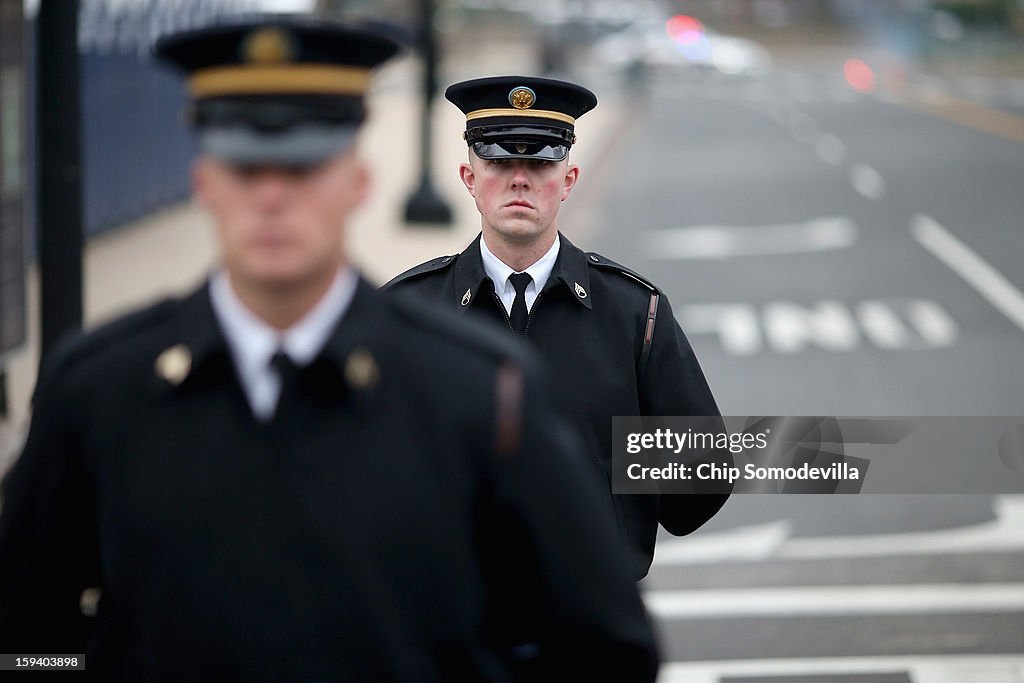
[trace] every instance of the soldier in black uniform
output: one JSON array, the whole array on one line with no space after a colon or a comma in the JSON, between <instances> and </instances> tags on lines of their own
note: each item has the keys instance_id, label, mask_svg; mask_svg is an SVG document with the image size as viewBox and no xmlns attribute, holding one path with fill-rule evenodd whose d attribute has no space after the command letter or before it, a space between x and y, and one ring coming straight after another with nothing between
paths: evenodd
<instances>
[{"instance_id":1,"label":"soldier in black uniform","mask_svg":"<svg viewBox=\"0 0 1024 683\"><path fill-rule=\"evenodd\" d=\"M482 234L460 254L433 259L394 278L385 288L417 293L456 310L492 320L516 337L523 337L541 352L557 403L573 417L611 488L612 416L719 416L719 411L689 342L674 319L668 298L646 278L598 254L583 252L558 231L557 214L561 202L567 200L580 172L567 158L573 142L575 120L597 105L591 91L571 83L544 78L507 76L471 80L449 86L445 96L465 113L469 161L460 165L461 177L482 216ZM712 517L725 502L732 487L715 482L702 488L704 495L611 495L611 499L635 580L645 576L652 560L658 524L677 536L691 533ZM732 464L727 453L714 455Z\"/></svg>"},{"instance_id":2,"label":"soldier in black uniform","mask_svg":"<svg viewBox=\"0 0 1024 683\"><path fill-rule=\"evenodd\" d=\"M512 344L450 314L404 304L366 284L348 261L343 246L344 222L365 195L366 173L352 146L372 68L397 52L396 42L376 31L281 18L177 34L158 43L158 56L186 72L202 154L195 168L195 192L216 223L224 265L195 293L136 313L58 347L41 375L26 449L4 482L0 537L0 652L88 652L87 667L101 681L506 681L511 675L514 624L531 622L541 674L554 679L653 681L657 666L652 634L627 568L607 538L612 522L601 507L599 486L586 487L587 467L574 438L552 416L534 364ZM83 617L79 596L100 594L95 618Z\"/></svg>"}]
</instances>

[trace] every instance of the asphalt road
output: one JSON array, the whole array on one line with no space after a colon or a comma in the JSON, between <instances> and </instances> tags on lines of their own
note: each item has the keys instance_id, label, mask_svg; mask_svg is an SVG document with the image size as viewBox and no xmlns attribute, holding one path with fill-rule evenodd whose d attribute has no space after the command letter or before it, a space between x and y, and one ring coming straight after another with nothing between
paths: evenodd
<instances>
[{"instance_id":1,"label":"asphalt road","mask_svg":"<svg viewBox=\"0 0 1024 683\"><path fill-rule=\"evenodd\" d=\"M807 64L783 67L762 78L697 79L671 73L656 74L645 88L622 89L613 76L594 74L599 95L628 98L633 109L606 153L566 212L563 227L581 244L637 269L664 289L691 341L725 415L1020 415L1024 399L1021 365L1024 348L1024 83L1005 79L910 77L862 93L845 82L841 67ZM1024 496L735 496L715 520L687 540L663 539L645 588L649 606L659 618L668 662L662 680L748 683L1024 681Z\"/></svg>"}]
</instances>

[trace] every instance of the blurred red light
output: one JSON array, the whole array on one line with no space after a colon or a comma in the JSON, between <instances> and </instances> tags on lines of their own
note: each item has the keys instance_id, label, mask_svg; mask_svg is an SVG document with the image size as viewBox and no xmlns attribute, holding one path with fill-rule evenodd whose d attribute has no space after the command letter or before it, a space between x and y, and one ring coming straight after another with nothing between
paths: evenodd
<instances>
[{"instance_id":1,"label":"blurred red light","mask_svg":"<svg viewBox=\"0 0 1024 683\"><path fill-rule=\"evenodd\" d=\"M845 62L843 71L845 79L852 88L862 92L868 92L874 89L875 81L875 76L870 66L863 61L858 59L850 59Z\"/></svg>"},{"instance_id":2,"label":"blurred red light","mask_svg":"<svg viewBox=\"0 0 1024 683\"><path fill-rule=\"evenodd\" d=\"M692 43L699 39L704 29L700 21L691 16L681 15L677 15L668 19L666 23L666 30L669 36L675 41L681 43Z\"/></svg>"}]
</instances>

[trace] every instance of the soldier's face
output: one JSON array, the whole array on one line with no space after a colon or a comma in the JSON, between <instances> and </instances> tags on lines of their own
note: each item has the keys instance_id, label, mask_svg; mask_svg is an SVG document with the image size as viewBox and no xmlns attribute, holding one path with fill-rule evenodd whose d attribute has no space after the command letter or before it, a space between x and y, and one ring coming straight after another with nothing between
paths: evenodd
<instances>
[{"instance_id":1,"label":"soldier's face","mask_svg":"<svg viewBox=\"0 0 1024 683\"><path fill-rule=\"evenodd\" d=\"M528 242L557 230L557 213L562 201L568 198L578 178L579 168L565 161L553 162L521 159L487 160L477 157L471 151L470 162L460 165L460 177L474 199L481 215L484 231L491 230L510 242Z\"/></svg>"},{"instance_id":2,"label":"soldier's face","mask_svg":"<svg viewBox=\"0 0 1024 683\"><path fill-rule=\"evenodd\" d=\"M349 150L333 157L321 165L309 168L292 168L268 166L241 167L231 165L211 157L202 157L194 167L194 189L199 200L211 213L217 226L224 264L234 281L252 286L294 286L327 281L345 261L344 227L350 215L365 199L368 189L368 171L353 151Z\"/></svg>"}]
</instances>

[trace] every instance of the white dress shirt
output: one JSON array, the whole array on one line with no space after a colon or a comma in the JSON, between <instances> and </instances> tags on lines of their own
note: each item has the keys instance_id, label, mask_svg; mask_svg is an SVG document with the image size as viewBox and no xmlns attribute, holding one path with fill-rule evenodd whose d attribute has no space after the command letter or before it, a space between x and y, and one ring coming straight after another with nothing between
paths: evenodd
<instances>
[{"instance_id":1,"label":"white dress shirt","mask_svg":"<svg viewBox=\"0 0 1024 683\"><path fill-rule=\"evenodd\" d=\"M510 313L515 297L515 290L509 278L515 271L492 253L486 245L485 239L481 238L480 243L481 256L485 273L494 282L495 290L505 307L506 311ZM556 236L553 245L543 256L523 271L531 276L532 280L526 287L525 296L525 302L528 313L532 308L533 304L546 283L553 269L559 251L560 239Z\"/></svg>"},{"instance_id":2,"label":"white dress shirt","mask_svg":"<svg viewBox=\"0 0 1024 683\"><path fill-rule=\"evenodd\" d=\"M350 305L356 289L358 277L353 269L347 268L339 271L332 285L316 305L298 322L284 331L276 330L250 311L234 292L226 272L220 271L211 278L210 289L211 304L227 340L241 384L254 414L262 421L269 420L273 415L281 389L280 377L270 363L274 353L281 349L298 366L305 366L313 361Z\"/></svg>"}]
</instances>

